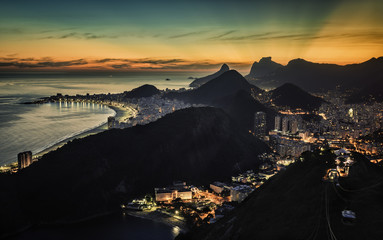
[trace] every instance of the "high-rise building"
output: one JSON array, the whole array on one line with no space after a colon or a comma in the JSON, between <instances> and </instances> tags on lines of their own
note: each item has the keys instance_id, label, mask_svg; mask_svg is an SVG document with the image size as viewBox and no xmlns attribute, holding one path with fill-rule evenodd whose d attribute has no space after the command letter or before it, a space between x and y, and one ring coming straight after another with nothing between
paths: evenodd
<instances>
[{"instance_id":1,"label":"high-rise building","mask_svg":"<svg viewBox=\"0 0 383 240\"><path fill-rule=\"evenodd\" d=\"M32 163L32 152L30 151L25 151L27 152L22 152L18 154L18 166L19 170L27 167Z\"/></svg>"},{"instance_id":2,"label":"high-rise building","mask_svg":"<svg viewBox=\"0 0 383 240\"><path fill-rule=\"evenodd\" d=\"M294 118L290 119L289 123L290 127L289 127L291 134L296 134L298 131L298 120L297 118Z\"/></svg>"},{"instance_id":3,"label":"high-rise building","mask_svg":"<svg viewBox=\"0 0 383 240\"><path fill-rule=\"evenodd\" d=\"M257 137L263 139L266 135L266 113L264 112L257 112L255 113L254 122L254 132Z\"/></svg>"},{"instance_id":4,"label":"high-rise building","mask_svg":"<svg viewBox=\"0 0 383 240\"><path fill-rule=\"evenodd\" d=\"M277 131L280 131L281 129L281 116L277 115L275 118L275 128L273 128Z\"/></svg>"},{"instance_id":5,"label":"high-rise building","mask_svg":"<svg viewBox=\"0 0 383 240\"><path fill-rule=\"evenodd\" d=\"M115 117L110 116L109 118L108 116L108 129L110 129L114 128L115 121Z\"/></svg>"},{"instance_id":6,"label":"high-rise building","mask_svg":"<svg viewBox=\"0 0 383 240\"><path fill-rule=\"evenodd\" d=\"M284 118L283 116L282 123L282 133L287 133L289 129L289 119L286 115Z\"/></svg>"}]
</instances>

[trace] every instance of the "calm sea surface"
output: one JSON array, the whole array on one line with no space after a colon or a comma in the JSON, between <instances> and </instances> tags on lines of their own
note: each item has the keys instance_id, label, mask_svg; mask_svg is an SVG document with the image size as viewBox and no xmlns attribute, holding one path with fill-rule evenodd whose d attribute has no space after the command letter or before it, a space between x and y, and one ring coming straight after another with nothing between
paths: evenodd
<instances>
[{"instance_id":1,"label":"calm sea surface","mask_svg":"<svg viewBox=\"0 0 383 240\"><path fill-rule=\"evenodd\" d=\"M167 225L149 220L134 217L127 215L113 215L83 223L74 225L70 225L59 227L33 228L10 239L11 240L59 240L110 240L167 240L174 239L179 234L180 230L178 227L171 227Z\"/></svg>"},{"instance_id":2,"label":"calm sea surface","mask_svg":"<svg viewBox=\"0 0 383 240\"><path fill-rule=\"evenodd\" d=\"M176 89L188 86L192 80L187 77L199 77L207 73L181 73L136 73L113 76L80 76L57 74L4 75L0 75L0 166L17 161L17 153L31 150L35 154L61 141L105 123L108 116L116 113L107 107L96 104L83 104L79 103L69 104L60 104L56 103L37 105L25 105L20 103L33 100L41 97L55 95L59 93L73 95L77 94L110 93L118 93L129 90L144 84L152 84L161 89L169 88Z\"/></svg>"}]
</instances>

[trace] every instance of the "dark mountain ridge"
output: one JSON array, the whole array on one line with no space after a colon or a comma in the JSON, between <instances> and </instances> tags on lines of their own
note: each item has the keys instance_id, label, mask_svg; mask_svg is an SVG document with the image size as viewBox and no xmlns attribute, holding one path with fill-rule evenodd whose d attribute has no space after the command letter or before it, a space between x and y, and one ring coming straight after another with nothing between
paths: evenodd
<instances>
[{"instance_id":1,"label":"dark mountain ridge","mask_svg":"<svg viewBox=\"0 0 383 240\"><path fill-rule=\"evenodd\" d=\"M63 223L111 211L117 210L122 201L153 192L154 187L167 186L175 180L184 180L191 184L205 184L217 180L224 180L242 169L256 168L259 163L257 155L270 150L264 143L247 133L242 132L234 121L223 111L216 108L206 107L204 108L191 108L177 111L149 124L125 129L114 129L81 139L77 139L54 151L44 155L42 159L16 174L8 175L0 174L0 214L1 235L19 230L30 224L47 223Z\"/></svg>"},{"instance_id":2,"label":"dark mountain ridge","mask_svg":"<svg viewBox=\"0 0 383 240\"><path fill-rule=\"evenodd\" d=\"M253 130L254 126L254 113L258 111L263 111L267 113L268 125L271 129L271 127L275 113L273 110L269 109L254 99L251 95L254 94L258 94L264 92L259 88L248 83L248 81L240 74L236 70L231 70L224 73L220 76L195 89L185 92L179 93L173 92L165 95L164 98L175 98L189 103L206 104L224 109L232 118L236 120L243 130Z\"/></svg>"},{"instance_id":3,"label":"dark mountain ridge","mask_svg":"<svg viewBox=\"0 0 383 240\"><path fill-rule=\"evenodd\" d=\"M123 93L123 96L126 98L137 98L150 97L154 95L159 94L160 92L155 86L147 84L146 84L139 87L135 88L130 91L127 91Z\"/></svg>"},{"instance_id":4,"label":"dark mountain ridge","mask_svg":"<svg viewBox=\"0 0 383 240\"><path fill-rule=\"evenodd\" d=\"M299 108L303 110L308 111L317 110L321 105L324 101L322 98L316 97L306 92L297 86L290 83L286 83L281 86L271 91L271 98L273 103L278 106L287 106L293 109Z\"/></svg>"},{"instance_id":5,"label":"dark mountain ridge","mask_svg":"<svg viewBox=\"0 0 383 240\"><path fill-rule=\"evenodd\" d=\"M283 67L283 65L278 63L274 62L271 57L264 57L258 62L254 62L251 68L250 73L245 77L248 78L260 78L268 76L271 74L272 74L279 68Z\"/></svg>"},{"instance_id":6,"label":"dark mountain ridge","mask_svg":"<svg viewBox=\"0 0 383 240\"><path fill-rule=\"evenodd\" d=\"M248 83L248 81L240 74L234 70L230 70L213 79L201 86L195 89L188 91L180 93L173 92L165 95L166 98L176 98L182 100L186 102L207 104L211 104L216 101L227 96L235 94L237 91L242 90L249 92L262 92L262 90L255 86Z\"/></svg>"},{"instance_id":7,"label":"dark mountain ridge","mask_svg":"<svg viewBox=\"0 0 383 240\"><path fill-rule=\"evenodd\" d=\"M291 60L286 66L275 67L273 71L269 71L265 74L263 68L252 68L252 70L248 76L248 79L256 79L256 83L262 86L273 87L286 83L292 83L297 85L308 91L320 91L329 89L333 89L338 86L346 89L359 88L371 83L383 77L383 57L371 58L370 60L357 64L351 64L343 66L334 64L327 64L310 62L302 59L297 59ZM272 69L276 62L272 62L267 69Z\"/></svg>"},{"instance_id":8,"label":"dark mountain ridge","mask_svg":"<svg viewBox=\"0 0 383 240\"><path fill-rule=\"evenodd\" d=\"M211 80L216 78L223 74L224 73L230 70L228 65L227 64L223 64L220 69L220 70L215 73L212 74L207 76L195 79L192 83L189 84L190 87L199 87L204 84Z\"/></svg>"},{"instance_id":9,"label":"dark mountain ridge","mask_svg":"<svg viewBox=\"0 0 383 240\"><path fill-rule=\"evenodd\" d=\"M364 102L368 103L377 102L383 102L383 78L381 78L359 90L358 92L358 90L353 94L349 97L347 98L346 103L352 104L355 103L362 103Z\"/></svg>"}]
</instances>

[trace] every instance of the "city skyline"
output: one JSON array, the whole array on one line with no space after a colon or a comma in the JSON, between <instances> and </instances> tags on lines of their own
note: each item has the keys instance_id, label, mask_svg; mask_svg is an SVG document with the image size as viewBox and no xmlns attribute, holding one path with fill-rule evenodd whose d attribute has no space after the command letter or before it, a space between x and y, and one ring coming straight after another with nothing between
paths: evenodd
<instances>
[{"instance_id":1,"label":"city skyline","mask_svg":"<svg viewBox=\"0 0 383 240\"><path fill-rule=\"evenodd\" d=\"M149 1L142 3L114 0L107 3L103 1L83 1L79 3L72 1L58 2L40 1L15 1L3 3L0 12L0 71L37 71L81 70L94 71L106 70L117 71L151 71L155 70L180 71L199 71L215 69L225 61L230 67L246 72L254 61L259 61L260 57L272 56L274 61L284 64L295 58L303 58L309 61L318 62L335 63L341 65L366 61L371 58L383 55L382 28L383 18L380 13L383 9L383 3L376 0L360 1L300 1L286 2L277 0L265 2L257 1L242 1L238 2L222 1L203 2Z\"/></svg>"}]
</instances>

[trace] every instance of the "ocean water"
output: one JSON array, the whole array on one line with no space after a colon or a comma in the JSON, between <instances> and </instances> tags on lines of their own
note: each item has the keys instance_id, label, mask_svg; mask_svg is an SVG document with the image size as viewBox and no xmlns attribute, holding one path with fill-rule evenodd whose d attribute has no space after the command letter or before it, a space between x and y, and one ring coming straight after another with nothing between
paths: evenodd
<instances>
[{"instance_id":1,"label":"ocean water","mask_svg":"<svg viewBox=\"0 0 383 240\"><path fill-rule=\"evenodd\" d=\"M55 95L59 93L73 95L77 94L118 93L130 90L144 84L152 84L161 89L177 89L185 87L193 80L188 77L201 77L207 73L192 73L178 72L162 73L135 73L115 75L111 76L106 74L95 75L41 74L0 74L0 165L8 164L17 161L17 153L31 150L35 154L63 140L85 131L101 125L106 122L108 116L116 114L113 110L103 105L75 103L71 104L56 103L36 105L30 104L26 105L21 103L34 100L41 97Z\"/></svg>"},{"instance_id":2,"label":"ocean water","mask_svg":"<svg viewBox=\"0 0 383 240\"><path fill-rule=\"evenodd\" d=\"M53 240L51 239L60 240L65 240L69 239L74 240L112 240L167 240L174 239L179 234L180 230L178 227L171 227L162 223L155 222L150 220L138 218L127 215L123 215L115 214L79 224L63 226L34 228L9 239L12 240Z\"/></svg>"}]
</instances>

